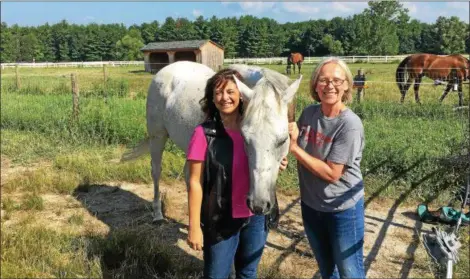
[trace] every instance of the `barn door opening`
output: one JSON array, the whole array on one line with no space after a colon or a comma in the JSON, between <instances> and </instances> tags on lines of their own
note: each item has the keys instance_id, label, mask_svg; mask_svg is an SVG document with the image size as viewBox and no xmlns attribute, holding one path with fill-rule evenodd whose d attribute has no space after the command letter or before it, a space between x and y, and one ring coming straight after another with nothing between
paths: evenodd
<instances>
[{"instance_id":1,"label":"barn door opening","mask_svg":"<svg viewBox=\"0 0 470 279\"><path fill-rule=\"evenodd\" d=\"M189 61L196 62L196 54L192 51L182 51L180 52L176 52L175 55L175 62L178 61Z\"/></svg>"}]
</instances>

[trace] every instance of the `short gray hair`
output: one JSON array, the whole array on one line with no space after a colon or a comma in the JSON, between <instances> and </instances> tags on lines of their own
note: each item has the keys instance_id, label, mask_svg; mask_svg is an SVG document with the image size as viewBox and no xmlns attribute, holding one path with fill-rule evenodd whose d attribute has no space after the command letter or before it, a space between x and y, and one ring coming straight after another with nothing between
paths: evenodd
<instances>
[{"instance_id":1,"label":"short gray hair","mask_svg":"<svg viewBox=\"0 0 470 279\"><path fill-rule=\"evenodd\" d=\"M330 63L335 63L345 72L346 76L346 81L348 82L349 86L348 90L346 90L342 98L342 103L348 103L352 101L352 95L353 77L351 71L347 65L344 61L337 57L329 57L322 60L317 66L313 72L311 77L310 84L310 91L312 98L318 102L321 102L317 92L315 91L319 74L324 65Z\"/></svg>"}]
</instances>

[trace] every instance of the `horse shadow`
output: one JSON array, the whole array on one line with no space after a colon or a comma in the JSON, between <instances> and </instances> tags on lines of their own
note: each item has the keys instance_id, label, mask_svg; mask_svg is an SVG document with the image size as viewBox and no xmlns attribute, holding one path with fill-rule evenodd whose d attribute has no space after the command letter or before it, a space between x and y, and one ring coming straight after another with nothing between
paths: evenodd
<instances>
[{"instance_id":1,"label":"horse shadow","mask_svg":"<svg viewBox=\"0 0 470 279\"><path fill-rule=\"evenodd\" d=\"M151 203L135 194L116 186L93 184L95 185L79 185L72 195L94 216L109 227L109 233L104 237L93 236L89 240L88 259L94 259L99 258L103 278L159 278L171 276L184 277L199 277L198 275L203 269L203 261L194 256L189 254L177 245L178 241L186 238L186 234L181 231L187 230L187 226L169 218L165 223L152 224Z\"/></svg>"}]
</instances>

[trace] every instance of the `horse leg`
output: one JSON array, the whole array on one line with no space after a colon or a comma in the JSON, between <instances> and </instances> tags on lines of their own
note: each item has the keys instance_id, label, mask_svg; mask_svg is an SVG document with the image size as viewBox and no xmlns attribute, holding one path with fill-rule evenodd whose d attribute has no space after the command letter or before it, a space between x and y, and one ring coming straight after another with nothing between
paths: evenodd
<instances>
[{"instance_id":1,"label":"horse leg","mask_svg":"<svg viewBox=\"0 0 470 279\"><path fill-rule=\"evenodd\" d=\"M408 79L406 82L406 83L403 87L402 89L401 87L401 97L400 102L403 103L407 92L411 86L412 82L412 79Z\"/></svg>"},{"instance_id":2,"label":"horse leg","mask_svg":"<svg viewBox=\"0 0 470 279\"><path fill-rule=\"evenodd\" d=\"M153 179L154 187L153 212L153 221L158 222L164 220L162 209L162 205L160 197L159 184L159 180L161 173L162 167L162 157L164 149L168 136L167 131L159 133L159 134L150 138L150 142L151 164L151 174Z\"/></svg>"},{"instance_id":3,"label":"horse leg","mask_svg":"<svg viewBox=\"0 0 470 279\"><path fill-rule=\"evenodd\" d=\"M463 99L462 84L462 80L460 80L458 84L458 90L459 102L459 106L463 106Z\"/></svg>"},{"instance_id":4,"label":"horse leg","mask_svg":"<svg viewBox=\"0 0 470 279\"><path fill-rule=\"evenodd\" d=\"M301 73L301 64L299 61L298 66L298 71L300 75Z\"/></svg>"},{"instance_id":5,"label":"horse leg","mask_svg":"<svg viewBox=\"0 0 470 279\"><path fill-rule=\"evenodd\" d=\"M454 85L450 82L449 82L446 87L442 95L439 99L439 102L443 103L442 102L443 100L446 96L450 90L453 86Z\"/></svg>"},{"instance_id":6,"label":"horse leg","mask_svg":"<svg viewBox=\"0 0 470 279\"><path fill-rule=\"evenodd\" d=\"M419 96L419 90L420 84L422 80L422 76L419 76L415 78L414 88L415 98L416 103L421 104Z\"/></svg>"}]
</instances>

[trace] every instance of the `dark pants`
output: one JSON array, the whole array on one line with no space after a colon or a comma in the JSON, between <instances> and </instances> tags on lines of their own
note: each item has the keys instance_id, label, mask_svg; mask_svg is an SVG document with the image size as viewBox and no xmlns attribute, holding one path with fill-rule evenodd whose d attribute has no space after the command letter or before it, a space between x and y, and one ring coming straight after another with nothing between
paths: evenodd
<instances>
[{"instance_id":1,"label":"dark pants","mask_svg":"<svg viewBox=\"0 0 470 279\"><path fill-rule=\"evenodd\" d=\"M302 202L301 203L302 215L305 231L309 242L319 266L320 272L323 279L336 278L365 278L363 259L364 225L364 199L362 198L353 207L341 212L322 212L314 210Z\"/></svg>"},{"instance_id":2,"label":"dark pants","mask_svg":"<svg viewBox=\"0 0 470 279\"><path fill-rule=\"evenodd\" d=\"M227 239L212 245L204 245L203 253L204 257L204 278L224 279L229 277L231 270L232 263L234 262L235 266L236 278L257 278L257 269L267 238L267 229L265 225L265 216L253 215L250 219L247 225L234 235Z\"/></svg>"}]
</instances>

